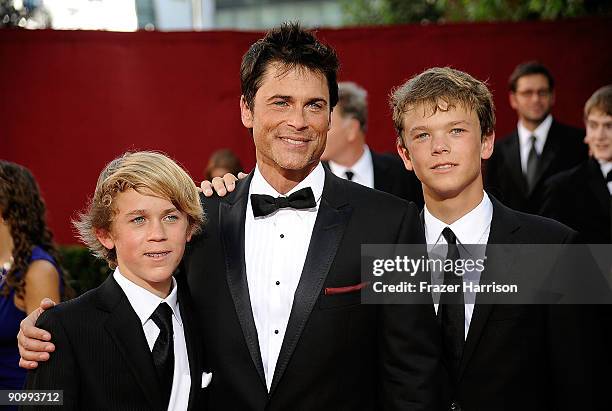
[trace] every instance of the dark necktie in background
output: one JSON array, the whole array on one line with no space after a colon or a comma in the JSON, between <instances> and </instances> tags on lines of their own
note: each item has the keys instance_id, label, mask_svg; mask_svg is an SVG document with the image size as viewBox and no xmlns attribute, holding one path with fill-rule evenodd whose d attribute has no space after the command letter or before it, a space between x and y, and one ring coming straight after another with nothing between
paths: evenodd
<instances>
[{"instance_id":1,"label":"dark necktie in background","mask_svg":"<svg viewBox=\"0 0 612 411\"><path fill-rule=\"evenodd\" d=\"M527 160L526 173L526 178L529 191L532 191L535 181L539 156L536 149L536 136L531 136L530 139L531 144L531 148L529 152Z\"/></svg>"},{"instance_id":2,"label":"dark necktie in background","mask_svg":"<svg viewBox=\"0 0 612 411\"><path fill-rule=\"evenodd\" d=\"M444 347L450 363L451 373L456 379L458 376L459 367L463 351L465 330L465 314L463 288L463 278L455 274L454 269L456 261L460 258L456 237L451 228L447 227L441 232L448 244L448 251L446 259L453 261L453 270L444 270L444 284L453 285L458 286L458 291L441 293L440 300L440 304L438 308L442 331Z\"/></svg>"},{"instance_id":3,"label":"dark necktie in background","mask_svg":"<svg viewBox=\"0 0 612 411\"><path fill-rule=\"evenodd\" d=\"M311 187L307 187L297 191L286 197L281 196L276 198L268 195L251 194L251 204L254 216L259 217L268 215L282 208L307 209L316 207L316 203Z\"/></svg>"},{"instance_id":4,"label":"dark necktie in background","mask_svg":"<svg viewBox=\"0 0 612 411\"><path fill-rule=\"evenodd\" d=\"M349 170L348 169L345 173L346 177L349 181L353 181L352 180L354 176L354 172L353 172Z\"/></svg>"},{"instance_id":5,"label":"dark necktie in background","mask_svg":"<svg viewBox=\"0 0 612 411\"><path fill-rule=\"evenodd\" d=\"M172 320L172 311L168 304L163 301L156 309L151 317L155 324L159 327L160 331L159 335L153 347L152 354L154 363L159 379L162 392L162 397L166 408L169 403L173 383L174 365L174 344Z\"/></svg>"}]
</instances>

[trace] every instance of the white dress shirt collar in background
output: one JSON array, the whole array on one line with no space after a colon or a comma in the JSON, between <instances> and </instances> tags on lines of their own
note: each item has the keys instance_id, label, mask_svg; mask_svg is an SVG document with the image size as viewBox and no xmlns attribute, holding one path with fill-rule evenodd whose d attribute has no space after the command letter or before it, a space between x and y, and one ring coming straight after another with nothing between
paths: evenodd
<instances>
[{"instance_id":1,"label":"white dress shirt collar in background","mask_svg":"<svg viewBox=\"0 0 612 411\"><path fill-rule=\"evenodd\" d=\"M517 128L520 146L521 166L524 175L526 173L528 156L531 149L531 137L536 136L536 151L540 156L544 148L553 119L552 115L550 113L533 132L528 130L519 120Z\"/></svg>"},{"instance_id":2,"label":"white dress shirt collar in background","mask_svg":"<svg viewBox=\"0 0 612 411\"><path fill-rule=\"evenodd\" d=\"M361 157L357 161L357 162L350 167L345 167L330 160L328 163L333 174L339 177L347 179L345 172L349 170L354 173L352 181L370 188L374 188L374 172L372 156L368 146L364 144L364 151Z\"/></svg>"},{"instance_id":3,"label":"white dress shirt collar in background","mask_svg":"<svg viewBox=\"0 0 612 411\"><path fill-rule=\"evenodd\" d=\"M598 160L604 179L605 180L607 175L611 170L612 172L612 162L600 161ZM610 194L612 195L612 181L608 182L607 183L607 187Z\"/></svg>"}]
</instances>

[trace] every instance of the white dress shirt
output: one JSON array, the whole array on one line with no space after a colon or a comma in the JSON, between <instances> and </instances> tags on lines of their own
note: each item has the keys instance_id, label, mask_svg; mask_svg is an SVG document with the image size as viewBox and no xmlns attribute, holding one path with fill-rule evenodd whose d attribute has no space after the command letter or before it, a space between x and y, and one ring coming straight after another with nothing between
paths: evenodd
<instances>
[{"instance_id":1,"label":"white dress shirt","mask_svg":"<svg viewBox=\"0 0 612 411\"><path fill-rule=\"evenodd\" d=\"M519 121L517 126L518 136L519 136L520 150L521 166L523 174L526 174L527 166L527 162L532 143L531 142L531 137L535 135L536 139L535 147L538 154L540 156L544 148L551 125L553 120L552 115L549 114L533 132L524 127L524 125Z\"/></svg>"},{"instance_id":2,"label":"white dress shirt","mask_svg":"<svg viewBox=\"0 0 612 411\"><path fill-rule=\"evenodd\" d=\"M436 246L447 244L442 232L444 228L449 227L456 236L458 244L479 244L486 245L488 241L493 213L493 206L487 194L483 190L483 198L479 204L472 210L450 225L448 225L435 217L430 213L426 204L424 210L424 219L427 247L429 253ZM474 303L465 303L465 339L467 336L474 308ZM480 273L476 273L475 277L470 278L471 282L477 284L479 280ZM435 304L435 309L437 314L439 304Z\"/></svg>"},{"instance_id":3,"label":"white dress shirt","mask_svg":"<svg viewBox=\"0 0 612 411\"><path fill-rule=\"evenodd\" d=\"M245 232L245 256L247 280L252 310L257 331L262 361L268 390L270 389L272 380L288 322L295 294L301 275L318 211L324 185L325 173L322 164L318 164L316 168L302 181L285 195L287 196L298 190L309 186L312 190L316 201L316 208L299 210L287 208L281 209L269 215L255 218L252 211L250 194L263 194L275 197L281 196L263 177L257 166L249 188L249 198L246 211Z\"/></svg>"},{"instance_id":4,"label":"white dress shirt","mask_svg":"<svg viewBox=\"0 0 612 411\"><path fill-rule=\"evenodd\" d=\"M605 180L607 175L612 169L612 162L606 161L598 161ZM607 187L610 194L612 195L612 181L608 182L607 183Z\"/></svg>"},{"instance_id":5,"label":"white dress shirt","mask_svg":"<svg viewBox=\"0 0 612 411\"><path fill-rule=\"evenodd\" d=\"M357 162L350 167L343 166L330 160L329 165L332 173L341 178L347 179L346 171L350 171L354 174L351 181L355 182L370 188L374 188L374 172L372 156L370 151L367 145L365 145L363 154L357 161Z\"/></svg>"},{"instance_id":6,"label":"white dress shirt","mask_svg":"<svg viewBox=\"0 0 612 411\"><path fill-rule=\"evenodd\" d=\"M172 319L174 338L174 369L172 389L168 407L168 411L182 411L187 410L191 383L190 371L186 343L177 294L177 287L176 280L172 277L172 289L169 295L163 299L134 283L122 275L117 267L113 275L115 279L125 294L132 307L140 319L148 345L151 351L160 332L159 328L150 317L161 302L167 303L173 312Z\"/></svg>"}]
</instances>

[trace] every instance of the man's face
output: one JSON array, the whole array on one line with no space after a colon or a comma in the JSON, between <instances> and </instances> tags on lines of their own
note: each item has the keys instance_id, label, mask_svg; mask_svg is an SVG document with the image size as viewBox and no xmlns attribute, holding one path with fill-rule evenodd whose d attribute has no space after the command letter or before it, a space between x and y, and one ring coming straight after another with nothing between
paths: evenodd
<instances>
[{"instance_id":1,"label":"man's face","mask_svg":"<svg viewBox=\"0 0 612 411\"><path fill-rule=\"evenodd\" d=\"M128 279L146 289L153 291L160 283L165 285L178 265L183 255L186 243L191 237L188 220L186 213L178 211L170 201L151 195L144 195L132 189L129 189L116 195L112 203L115 211L110 232L101 231L97 232L98 238L105 247L109 249L115 248L120 271Z\"/></svg>"},{"instance_id":2,"label":"man's face","mask_svg":"<svg viewBox=\"0 0 612 411\"><path fill-rule=\"evenodd\" d=\"M554 103L554 94L550 88L547 77L541 74L531 74L520 77L517 82L516 92L510 92L510 103L513 109L517 111L519 118L524 122L539 123L544 120L551 110Z\"/></svg>"},{"instance_id":3,"label":"man's face","mask_svg":"<svg viewBox=\"0 0 612 411\"><path fill-rule=\"evenodd\" d=\"M247 105L245 99L241 97L241 115L244 126L252 129L258 165L261 170L274 170L284 175L288 171L292 171L304 177L317 165L326 144L326 138L330 125L330 98L326 77L321 73L312 71L303 67L298 67L288 70L279 64L271 63L264 74L261 86L256 93L252 110Z\"/></svg>"},{"instance_id":4,"label":"man's face","mask_svg":"<svg viewBox=\"0 0 612 411\"><path fill-rule=\"evenodd\" d=\"M604 161L612 161L612 116L609 115L597 109L592 109L586 120L586 135L585 140L589 146L590 152L597 160Z\"/></svg>"},{"instance_id":5,"label":"man's face","mask_svg":"<svg viewBox=\"0 0 612 411\"><path fill-rule=\"evenodd\" d=\"M333 111L332 114L331 128L327 134L327 141L326 146L321 158L326 161L330 160L334 161L340 155L345 148L349 138L353 124L356 120L349 117L343 117L340 106L336 106Z\"/></svg>"},{"instance_id":6,"label":"man's face","mask_svg":"<svg viewBox=\"0 0 612 411\"><path fill-rule=\"evenodd\" d=\"M482 190L481 160L490 158L493 150L494 133L484 137L481 142L481 129L477 114L472 110L468 110L460 104L445 111L447 107L444 102L439 102L439 109L431 116L431 108L420 105L413 107L404 114L403 123L403 139L405 147L398 145L398 152L402 158L407 169L413 170L423 185L425 197L438 201L469 195L481 196Z\"/></svg>"}]
</instances>

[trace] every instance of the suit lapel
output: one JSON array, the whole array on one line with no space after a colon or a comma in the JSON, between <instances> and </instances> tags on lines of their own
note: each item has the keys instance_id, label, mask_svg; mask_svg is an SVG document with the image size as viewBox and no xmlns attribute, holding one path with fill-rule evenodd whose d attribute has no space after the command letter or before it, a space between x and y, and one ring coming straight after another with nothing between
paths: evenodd
<instances>
[{"instance_id":1,"label":"suit lapel","mask_svg":"<svg viewBox=\"0 0 612 411\"><path fill-rule=\"evenodd\" d=\"M536 175L534 185L534 189L537 187L546 172L550 167L551 163L556 159L561 148L559 139L556 136L556 131L557 126L554 120L548 133L545 145L539 159L536 171Z\"/></svg>"},{"instance_id":2,"label":"suit lapel","mask_svg":"<svg viewBox=\"0 0 612 411\"><path fill-rule=\"evenodd\" d=\"M220 202L219 211L220 230L226 258L225 259L228 285L244 337L254 365L260 377L261 382L265 388L265 377L256 328L252 311L247 281L244 248L245 243L244 239L245 231L246 208L248 203L248 193L253 174L251 173L248 178L238 184L236 190L228 196L226 201Z\"/></svg>"},{"instance_id":3,"label":"suit lapel","mask_svg":"<svg viewBox=\"0 0 612 411\"><path fill-rule=\"evenodd\" d=\"M518 132L516 129L515 132L509 137L510 139L508 149L508 159L509 171L512 177L516 182L519 187L521 187L522 192L527 193L527 185L526 180L522 171L520 152L520 146Z\"/></svg>"},{"instance_id":4,"label":"suit lapel","mask_svg":"<svg viewBox=\"0 0 612 411\"><path fill-rule=\"evenodd\" d=\"M182 279L177 279L178 287L178 297L180 310L185 338L188 357L191 381L188 408L189 411L194 407L197 395L201 387L202 368L201 363L201 342L195 329L195 324L193 316L195 310L190 303L190 296L186 286L186 280Z\"/></svg>"},{"instance_id":5,"label":"suit lapel","mask_svg":"<svg viewBox=\"0 0 612 411\"><path fill-rule=\"evenodd\" d=\"M159 409L162 402L160 395L161 389L154 366L150 350L140 321L124 293L111 274L100 288L100 297L98 301L98 307L110 313L103 326L111 336L138 384L149 402L151 409Z\"/></svg>"},{"instance_id":6,"label":"suit lapel","mask_svg":"<svg viewBox=\"0 0 612 411\"><path fill-rule=\"evenodd\" d=\"M388 164L383 161L380 161L380 154L370 151L372 159L374 180L374 188L381 191L387 192L391 192L391 186L394 180L388 176Z\"/></svg>"},{"instance_id":7,"label":"suit lapel","mask_svg":"<svg viewBox=\"0 0 612 411\"><path fill-rule=\"evenodd\" d=\"M290 316L284 338L276 365L270 391L271 396L285 371L312 310L320 294L325 280L334 259L345 229L353 210L346 201L341 180L333 175L330 171L326 170L324 189L305 262L295 294Z\"/></svg>"},{"instance_id":8,"label":"suit lapel","mask_svg":"<svg viewBox=\"0 0 612 411\"><path fill-rule=\"evenodd\" d=\"M608 190L606 181L602 173L598 162L593 158L588 160L587 169L588 176L586 179L590 189L596 198L603 215L607 215L610 211L610 194Z\"/></svg>"},{"instance_id":9,"label":"suit lapel","mask_svg":"<svg viewBox=\"0 0 612 411\"><path fill-rule=\"evenodd\" d=\"M493 204L493 214L489 237L487 244L485 270L481 273L480 284L491 284L493 281L500 282L505 278L509 269L514 263L516 255L511 248L512 236L514 232L520 228L517 221L505 210L505 207L489 194L489 196ZM475 305L468 333L460 366L459 375L460 379L472 355L476 349L481 336L490 314L494 306L493 304L485 304L479 303L479 294L476 298ZM489 248L489 244L497 245Z\"/></svg>"}]
</instances>

